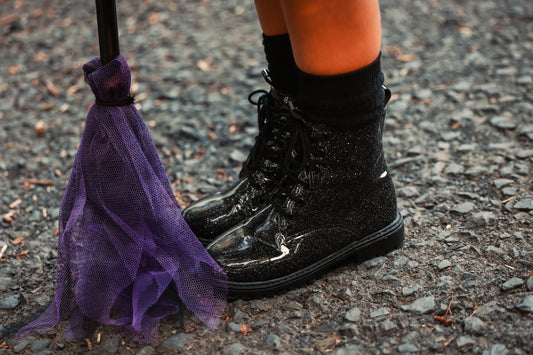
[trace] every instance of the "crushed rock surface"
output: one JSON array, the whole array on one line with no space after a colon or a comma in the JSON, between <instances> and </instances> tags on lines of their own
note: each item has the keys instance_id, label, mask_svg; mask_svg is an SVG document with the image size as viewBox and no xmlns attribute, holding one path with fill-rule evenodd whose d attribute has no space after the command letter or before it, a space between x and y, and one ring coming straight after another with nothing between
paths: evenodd
<instances>
[{"instance_id":1,"label":"crushed rock surface","mask_svg":"<svg viewBox=\"0 0 533 355\"><path fill-rule=\"evenodd\" d=\"M520 0L478 0L462 1L382 0L383 43L382 66L393 96L389 106L384 139L385 152L398 190L398 207L405 218L407 237L404 248L362 265L348 264L328 272L309 284L269 298L229 301L218 329L211 331L188 313L183 320L171 317L161 322L159 346L144 346L121 336L118 329L100 324L89 339L95 353L146 354L180 353L195 354L313 354L422 353L529 354L533 348L533 203L533 95L533 2ZM83 81L81 66L98 54L94 3L85 1L21 0L0 2L0 248L0 354L81 354L87 352L88 342L70 343L63 337L65 323L43 336L13 340L13 330L37 317L53 298L56 254L58 210L83 127L83 120L94 97ZM247 102L247 94L258 88L268 88L259 75L265 64L260 32L252 1L123 0L118 4L121 47L132 69L133 90L139 110L149 126L181 207L234 181L257 133L255 108ZM433 318L437 315L452 320L448 327Z\"/></svg>"}]
</instances>

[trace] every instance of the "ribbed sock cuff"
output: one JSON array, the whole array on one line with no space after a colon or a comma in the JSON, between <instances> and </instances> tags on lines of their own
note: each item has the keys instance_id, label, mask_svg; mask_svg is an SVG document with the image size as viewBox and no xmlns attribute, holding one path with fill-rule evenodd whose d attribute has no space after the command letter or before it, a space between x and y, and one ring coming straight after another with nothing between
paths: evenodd
<instances>
[{"instance_id":1,"label":"ribbed sock cuff","mask_svg":"<svg viewBox=\"0 0 533 355\"><path fill-rule=\"evenodd\" d=\"M385 104L384 76L381 70L380 55L374 62L363 68L350 73L331 76L320 76L308 74L298 69L298 83L299 91L297 97L296 104L304 114L304 118L312 122L342 127L356 127L383 115Z\"/></svg>"},{"instance_id":2,"label":"ribbed sock cuff","mask_svg":"<svg viewBox=\"0 0 533 355\"><path fill-rule=\"evenodd\" d=\"M270 76L272 80L272 85L280 92L293 96L297 94L297 69L292 50L289 35L285 34L273 36L268 36L263 33L263 44L266 57Z\"/></svg>"}]
</instances>

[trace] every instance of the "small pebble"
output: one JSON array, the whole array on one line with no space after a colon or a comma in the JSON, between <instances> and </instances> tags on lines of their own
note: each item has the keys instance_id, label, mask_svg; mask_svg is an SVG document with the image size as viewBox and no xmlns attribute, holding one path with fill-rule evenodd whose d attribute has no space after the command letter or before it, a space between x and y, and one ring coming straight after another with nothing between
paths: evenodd
<instances>
[{"instance_id":1,"label":"small pebble","mask_svg":"<svg viewBox=\"0 0 533 355\"><path fill-rule=\"evenodd\" d=\"M378 257L365 261L360 265L366 268L370 268L375 267L383 263L387 260L387 258L383 256L379 257Z\"/></svg>"},{"instance_id":2,"label":"small pebble","mask_svg":"<svg viewBox=\"0 0 533 355\"><path fill-rule=\"evenodd\" d=\"M185 333L180 333L178 334L173 336L165 340L161 345L163 347L169 350L173 350L182 349L187 341L190 337L190 335Z\"/></svg>"},{"instance_id":3,"label":"small pebble","mask_svg":"<svg viewBox=\"0 0 533 355\"><path fill-rule=\"evenodd\" d=\"M355 307L347 311L346 316L345 314L345 319L352 322L357 322L360 320L361 314L359 308Z\"/></svg>"},{"instance_id":4,"label":"small pebble","mask_svg":"<svg viewBox=\"0 0 533 355\"><path fill-rule=\"evenodd\" d=\"M264 341L266 348L271 349L275 349L279 348L281 344L281 340L280 339L277 335L273 334L269 334L265 337L265 341Z\"/></svg>"},{"instance_id":5,"label":"small pebble","mask_svg":"<svg viewBox=\"0 0 533 355\"><path fill-rule=\"evenodd\" d=\"M513 277L502 284L501 289L505 291L515 288L519 287L524 284L524 280L516 277Z\"/></svg>"},{"instance_id":6,"label":"small pebble","mask_svg":"<svg viewBox=\"0 0 533 355\"><path fill-rule=\"evenodd\" d=\"M408 312L416 314L426 314L432 312L435 308L436 304L435 303L435 299L432 295L428 297L423 297L416 300L412 303L408 305L401 306L401 309Z\"/></svg>"},{"instance_id":7,"label":"small pebble","mask_svg":"<svg viewBox=\"0 0 533 355\"><path fill-rule=\"evenodd\" d=\"M31 351L35 353L39 352L47 348L51 342L51 340L49 339L40 339L38 340L34 341L31 347Z\"/></svg>"},{"instance_id":8,"label":"small pebble","mask_svg":"<svg viewBox=\"0 0 533 355\"><path fill-rule=\"evenodd\" d=\"M234 343L225 348L225 354L227 355L239 355L245 348L242 344L238 343Z\"/></svg>"},{"instance_id":9,"label":"small pebble","mask_svg":"<svg viewBox=\"0 0 533 355\"><path fill-rule=\"evenodd\" d=\"M495 344L488 349L483 351L482 355L505 355L507 354L507 350L504 344Z\"/></svg>"},{"instance_id":10,"label":"small pebble","mask_svg":"<svg viewBox=\"0 0 533 355\"><path fill-rule=\"evenodd\" d=\"M475 345L475 341L471 337L465 336L459 336L456 341L457 345L458 348L461 349L471 347Z\"/></svg>"},{"instance_id":11,"label":"small pebble","mask_svg":"<svg viewBox=\"0 0 533 355\"><path fill-rule=\"evenodd\" d=\"M472 317L465 318L463 322L465 331L469 333L478 334L482 334L485 327L485 324L480 318L472 316Z\"/></svg>"},{"instance_id":12,"label":"small pebble","mask_svg":"<svg viewBox=\"0 0 533 355\"><path fill-rule=\"evenodd\" d=\"M529 211L533 210L533 200L529 199L524 199L515 203L513 207L516 209L520 210Z\"/></svg>"},{"instance_id":13,"label":"small pebble","mask_svg":"<svg viewBox=\"0 0 533 355\"><path fill-rule=\"evenodd\" d=\"M455 212L459 214L465 214L470 213L473 209L475 205L474 203L470 202L465 202L461 204L450 209L451 212Z\"/></svg>"},{"instance_id":14,"label":"small pebble","mask_svg":"<svg viewBox=\"0 0 533 355\"><path fill-rule=\"evenodd\" d=\"M418 350L418 348L414 345L409 343L405 343L398 346L398 350L400 353L413 352L417 352Z\"/></svg>"},{"instance_id":15,"label":"small pebble","mask_svg":"<svg viewBox=\"0 0 533 355\"><path fill-rule=\"evenodd\" d=\"M381 308L380 308L371 312L370 314L370 318L372 319L377 318L382 318L390 314L389 308L383 307Z\"/></svg>"},{"instance_id":16,"label":"small pebble","mask_svg":"<svg viewBox=\"0 0 533 355\"><path fill-rule=\"evenodd\" d=\"M450 261L445 259L440 262L437 267L439 270L443 270L448 268L452 265Z\"/></svg>"},{"instance_id":17,"label":"small pebble","mask_svg":"<svg viewBox=\"0 0 533 355\"><path fill-rule=\"evenodd\" d=\"M516 308L524 312L529 313L533 313L533 295L528 295L523 301L523 302L517 305L516 304Z\"/></svg>"},{"instance_id":18,"label":"small pebble","mask_svg":"<svg viewBox=\"0 0 533 355\"><path fill-rule=\"evenodd\" d=\"M0 301L0 309L14 309L19 305L20 299L20 294L16 294L7 297Z\"/></svg>"},{"instance_id":19,"label":"small pebble","mask_svg":"<svg viewBox=\"0 0 533 355\"><path fill-rule=\"evenodd\" d=\"M530 276L527 281L527 288L529 291L533 291L533 276Z\"/></svg>"},{"instance_id":20,"label":"small pebble","mask_svg":"<svg viewBox=\"0 0 533 355\"><path fill-rule=\"evenodd\" d=\"M415 285L411 287L404 287L402 290L402 295L405 297L410 296L416 293L420 288L420 286L419 285Z\"/></svg>"}]
</instances>

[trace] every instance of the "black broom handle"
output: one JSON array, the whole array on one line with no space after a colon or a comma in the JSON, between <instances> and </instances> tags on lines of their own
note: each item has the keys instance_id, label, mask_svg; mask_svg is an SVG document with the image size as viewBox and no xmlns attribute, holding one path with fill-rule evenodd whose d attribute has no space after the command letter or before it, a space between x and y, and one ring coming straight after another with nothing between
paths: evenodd
<instances>
[{"instance_id":1,"label":"black broom handle","mask_svg":"<svg viewBox=\"0 0 533 355\"><path fill-rule=\"evenodd\" d=\"M100 55L100 59L103 65L104 64L108 63L120 54L117 23L117 17L115 0L95 0L96 4L97 20Z\"/></svg>"}]
</instances>

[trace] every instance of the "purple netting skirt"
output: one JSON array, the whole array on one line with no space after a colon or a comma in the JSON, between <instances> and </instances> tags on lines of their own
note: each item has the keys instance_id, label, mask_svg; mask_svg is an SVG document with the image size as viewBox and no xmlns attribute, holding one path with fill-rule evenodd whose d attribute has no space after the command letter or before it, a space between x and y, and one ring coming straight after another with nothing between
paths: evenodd
<instances>
[{"instance_id":1,"label":"purple netting skirt","mask_svg":"<svg viewBox=\"0 0 533 355\"><path fill-rule=\"evenodd\" d=\"M54 301L42 316L19 331L18 336L44 333L57 325L59 321L72 317L65 336L70 339L84 337L86 321L95 321L119 326L127 335L145 343L156 343L160 318L179 312L179 300L210 328L215 328L224 309L227 295L227 278L189 228L180 213L167 177L150 134L139 113L131 103L117 108L94 104L88 114L80 145L60 209L56 283ZM83 66L86 80L98 100L106 102L126 102L130 89L131 73L124 57L120 56L103 66L97 57Z\"/></svg>"}]
</instances>

